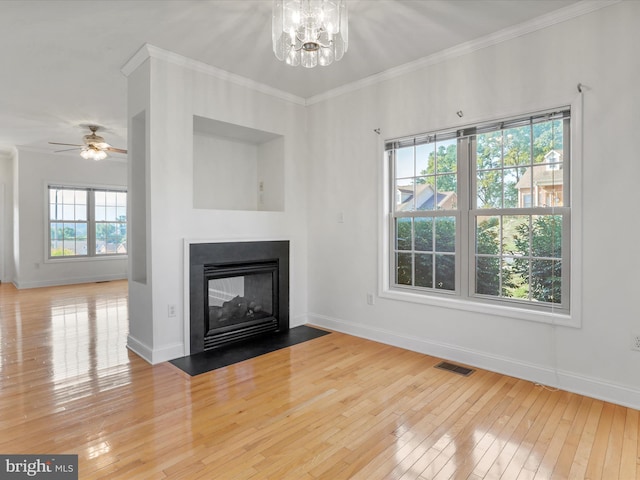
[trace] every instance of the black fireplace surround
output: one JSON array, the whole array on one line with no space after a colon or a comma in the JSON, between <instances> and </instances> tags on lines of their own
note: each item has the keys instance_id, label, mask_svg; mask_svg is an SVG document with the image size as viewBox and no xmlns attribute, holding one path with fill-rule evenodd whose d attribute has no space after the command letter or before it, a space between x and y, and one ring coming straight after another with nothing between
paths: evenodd
<instances>
[{"instance_id":1,"label":"black fireplace surround","mask_svg":"<svg viewBox=\"0 0 640 480\"><path fill-rule=\"evenodd\" d=\"M289 328L289 241L252 241L247 242L195 243L190 245L190 284L190 350L192 354L214 349L273 332L286 332Z\"/></svg>"}]
</instances>

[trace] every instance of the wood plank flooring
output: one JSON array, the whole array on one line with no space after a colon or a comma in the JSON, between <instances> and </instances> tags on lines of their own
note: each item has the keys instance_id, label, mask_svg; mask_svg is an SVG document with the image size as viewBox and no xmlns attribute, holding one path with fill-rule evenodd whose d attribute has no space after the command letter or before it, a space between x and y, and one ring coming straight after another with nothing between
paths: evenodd
<instances>
[{"instance_id":1,"label":"wood plank flooring","mask_svg":"<svg viewBox=\"0 0 640 480\"><path fill-rule=\"evenodd\" d=\"M543 388L529 382L481 370L466 378L433 367L440 359L337 333L192 378L169 363L151 366L125 348L128 329L126 281L17 291L12 285L0 284L0 454L78 454L80 479L430 479L640 479L639 411L570 393Z\"/></svg>"}]
</instances>

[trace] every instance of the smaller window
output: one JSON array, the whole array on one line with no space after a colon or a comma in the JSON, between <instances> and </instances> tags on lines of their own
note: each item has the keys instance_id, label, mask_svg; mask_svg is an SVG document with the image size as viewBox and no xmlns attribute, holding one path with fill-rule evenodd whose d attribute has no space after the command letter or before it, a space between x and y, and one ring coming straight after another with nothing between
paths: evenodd
<instances>
[{"instance_id":1,"label":"smaller window","mask_svg":"<svg viewBox=\"0 0 640 480\"><path fill-rule=\"evenodd\" d=\"M127 253L127 192L122 190L113 190L75 187L49 186L48 190L49 230L49 258L123 255Z\"/></svg>"}]
</instances>

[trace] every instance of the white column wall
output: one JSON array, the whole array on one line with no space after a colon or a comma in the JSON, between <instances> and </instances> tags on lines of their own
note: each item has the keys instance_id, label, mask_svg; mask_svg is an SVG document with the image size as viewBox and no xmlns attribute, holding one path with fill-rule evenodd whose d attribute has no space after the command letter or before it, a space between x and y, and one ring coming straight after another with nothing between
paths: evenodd
<instances>
[{"instance_id":1,"label":"white column wall","mask_svg":"<svg viewBox=\"0 0 640 480\"><path fill-rule=\"evenodd\" d=\"M130 239L128 272L129 306L129 333L126 345L144 358L152 359L154 340L152 289L152 266L150 260L151 245L149 243L151 224L149 211L150 197L150 125L149 121L150 101L150 61L147 60L128 77L127 91L128 95L128 175L130 188L128 198L128 234Z\"/></svg>"},{"instance_id":2,"label":"white column wall","mask_svg":"<svg viewBox=\"0 0 640 480\"><path fill-rule=\"evenodd\" d=\"M143 305L131 305L131 321L152 322L153 334L149 351L137 351L153 363L184 355L188 348L189 339L184 337L184 325L188 318L188 299L184 294L184 242L190 239L213 241L281 239L291 241L290 286L290 314L292 326L304 323L307 301L306 180L304 110L301 106L216 77L200 71L151 57L150 62L150 105L147 118L149 133L149 188L147 212L150 223L148 250L152 267L150 280L152 316L138 314ZM278 134L284 136L284 189L285 209L281 212L195 209L193 205L193 115ZM168 305L176 305L176 317L168 317ZM130 338L129 344L135 351L135 338ZM130 117L138 113L130 110ZM256 189L254 183L247 188Z\"/></svg>"},{"instance_id":3,"label":"white column wall","mask_svg":"<svg viewBox=\"0 0 640 480\"><path fill-rule=\"evenodd\" d=\"M637 221L637 185L640 174L636 141L640 107L638 91L640 30L636 24L640 14L640 2L622 2L565 22L408 73L308 107L309 202L309 322L549 384L640 408L640 352L630 350L632 333L640 334L640 306L638 302L640 255L635 254L640 228ZM583 258L574 259L582 264L582 327L577 329L375 297L375 305L366 305L367 292L378 292L379 251L382 189L381 178L383 139L442 129L560 106L577 99L577 83L584 83L584 156L573 161L582 163ZM465 115L461 120L455 113L461 109Z\"/></svg>"}]
</instances>

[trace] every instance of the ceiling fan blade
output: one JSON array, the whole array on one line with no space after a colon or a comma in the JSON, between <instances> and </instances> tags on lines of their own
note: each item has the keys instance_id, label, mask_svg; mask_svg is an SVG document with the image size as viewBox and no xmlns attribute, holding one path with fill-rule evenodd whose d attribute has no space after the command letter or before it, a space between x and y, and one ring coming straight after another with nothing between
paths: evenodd
<instances>
[{"instance_id":1,"label":"ceiling fan blade","mask_svg":"<svg viewBox=\"0 0 640 480\"><path fill-rule=\"evenodd\" d=\"M78 150L79 148L80 147L75 147L73 148L60 150L54 151L54 153L58 153L70 151L74 150Z\"/></svg>"},{"instance_id":2,"label":"ceiling fan blade","mask_svg":"<svg viewBox=\"0 0 640 480\"><path fill-rule=\"evenodd\" d=\"M126 154L129 152L125 149L121 149L113 147L107 147L105 150L112 152L124 154Z\"/></svg>"},{"instance_id":3,"label":"ceiling fan blade","mask_svg":"<svg viewBox=\"0 0 640 480\"><path fill-rule=\"evenodd\" d=\"M81 147L84 145L74 144L63 143L55 142L48 142L50 144L57 145L72 146L77 147Z\"/></svg>"}]
</instances>

